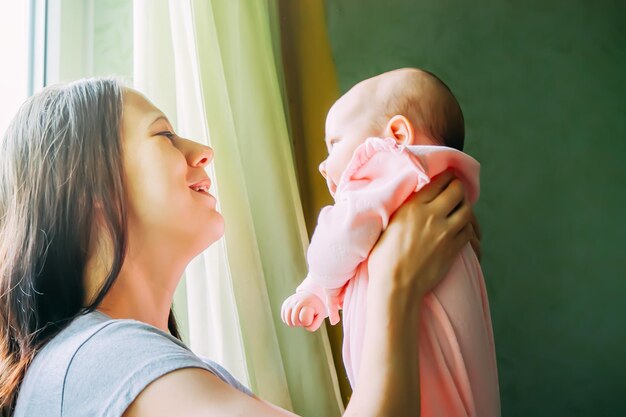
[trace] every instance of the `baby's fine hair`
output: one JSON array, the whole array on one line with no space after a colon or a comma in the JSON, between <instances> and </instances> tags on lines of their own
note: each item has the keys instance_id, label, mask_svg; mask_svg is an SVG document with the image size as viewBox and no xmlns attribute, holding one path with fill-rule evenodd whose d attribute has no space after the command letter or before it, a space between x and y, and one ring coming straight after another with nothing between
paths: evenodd
<instances>
[{"instance_id":1,"label":"baby's fine hair","mask_svg":"<svg viewBox=\"0 0 626 417\"><path fill-rule=\"evenodd\" d=\"M465 130L463 113L457 100L447 85L435 75L427 71L412 68L402 70L402 75L397 82L394 82L383 106L386 120L381 120L382 124L386 125L390 118L397 114L403 115L409 119L415 130L428 136L438 144L454 148L463 151Z\"/></svg>"}]
</instances>

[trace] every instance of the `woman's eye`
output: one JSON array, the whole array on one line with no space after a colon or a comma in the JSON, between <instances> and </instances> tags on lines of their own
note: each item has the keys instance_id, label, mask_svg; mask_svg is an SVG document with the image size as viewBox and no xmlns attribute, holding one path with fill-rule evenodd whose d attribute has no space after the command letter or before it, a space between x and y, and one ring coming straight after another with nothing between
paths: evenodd
<instances>
[{"instance_id":1,"label":"woman's eye","mask_svg":"<svg viewBox=\"0 0 626 417\"><path fill-rule=\"evenodd\" d=\"M157 134L159 136L164 136L168 138L171 142L174 139L175 135L174 133L168 131L164 131Z\"/></svg>"}]
</instances>

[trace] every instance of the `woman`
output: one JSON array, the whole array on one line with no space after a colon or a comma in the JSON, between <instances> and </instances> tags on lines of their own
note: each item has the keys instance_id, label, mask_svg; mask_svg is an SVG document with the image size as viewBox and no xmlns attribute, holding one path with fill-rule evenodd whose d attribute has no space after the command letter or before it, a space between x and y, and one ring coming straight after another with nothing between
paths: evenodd
<instances>
[{"instance_id":1,"label":"woman","mask_svg":"<svg viewBox=\"0 0 626 417\"><path fill-rule=\"evenodd\" d=\"M140 94L109 79L92 79L46 89L24 103L0 144L0 400L3 416L174 416L293 416L254 396L216 363L201 361L180 342L170 307L177 283L190 260L223 235L223 216L215 211L215 200L207 191L210 184L204 169L214 156L210 148L177 136L165 116ZM370 297L362 367L363 383L356 388L344 415L398 416L419 414L419 387L414 330L419 320L419 301L445 273L457 252L472 236L471 216L460 182L445 173L398 212L370 256Z\"/></svg>"}]
</instances>

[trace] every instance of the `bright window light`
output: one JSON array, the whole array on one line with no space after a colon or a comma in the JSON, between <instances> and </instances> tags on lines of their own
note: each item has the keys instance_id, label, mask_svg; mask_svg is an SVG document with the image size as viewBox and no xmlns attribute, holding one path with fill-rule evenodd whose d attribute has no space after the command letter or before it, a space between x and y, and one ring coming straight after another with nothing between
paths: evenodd
<instances>
[{"instance_id":1,"label":"bright window light","mask_svg":"<svg viewBox=\"0 0 626 417\"><path fill-rule=\"evenodd\" d=\"M17 1L4 1L0 3L0 55L3 63L0 67L0 137L4 136L6 128L22 103L28 96L29 64L29 41L30 21L29 14L30 2L25 0Z\"/></svg>"}]
</instances>

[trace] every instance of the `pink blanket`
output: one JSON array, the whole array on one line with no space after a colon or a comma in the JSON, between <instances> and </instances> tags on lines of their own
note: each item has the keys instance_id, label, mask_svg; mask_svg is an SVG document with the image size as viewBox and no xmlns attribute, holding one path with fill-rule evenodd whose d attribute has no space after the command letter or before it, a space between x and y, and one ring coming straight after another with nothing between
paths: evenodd
<instances>
[{"instance_id":1,"label":"pink blanket","mask_svg":"<svg viewBox=\"0 0 626 417\"><path fill-rule=\"evenodd\" d=\"M369 253L388 223L389 218L412 193L418 191L433 177L451 167L464 184L468 200L475 204L479 194L479 163L462 152L442 146L399 146L392 139L370 138L356 150L335 191L335 205L322 209L308 252L309 274L297 290L316 294L327 303L327 309L332 315L343 305L343 320L344 332L343 359L351 384L358 384L359 371L365 325L365 315L368 284L367 261ZM467 245L457 258L447 276L423 301L419 344L422 416L462 417L500 417L500 403L494 341L486 289L480 265L471 246ZM345 298L326 297L345 286Z\"/></svg>"}]
</instances>

